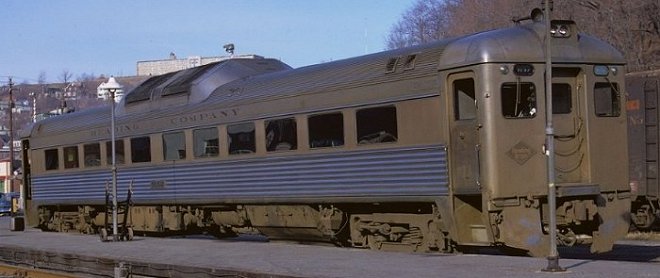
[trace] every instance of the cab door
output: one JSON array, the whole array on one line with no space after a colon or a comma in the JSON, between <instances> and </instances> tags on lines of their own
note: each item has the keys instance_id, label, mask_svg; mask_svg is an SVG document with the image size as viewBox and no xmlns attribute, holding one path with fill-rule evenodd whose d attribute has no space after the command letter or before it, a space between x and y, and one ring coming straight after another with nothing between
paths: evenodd
<instances>
[{"instance_id":1,"label":"cab door","mask_svg":"<svg viewBox=\"0 0 660 278\"><path fill-rule=\"evenodd\" d=\"M584 105L582 105L586 100L582 97L584 94L584 87L578 77L580 70L579 68L553 68L552 92L553 108L553 121L555 132L555 167L556 181L559 183L584 183L589 181L587 167L587 142Z\"/></svg>"},{"instance_id":2,"label":"cab door","mask_svg":"<svg viewBox=\"0 0 660 278\"><path fill-rule=\"evenodd\" d=\"M450 142L449 150L451 186L455 194L479 194L481 189L480 186L479 151L478 128L478 106L475 98L476 92L475 79L472 73L452 74L448 79L449 114Z\"/></svg>"}]
</instances>

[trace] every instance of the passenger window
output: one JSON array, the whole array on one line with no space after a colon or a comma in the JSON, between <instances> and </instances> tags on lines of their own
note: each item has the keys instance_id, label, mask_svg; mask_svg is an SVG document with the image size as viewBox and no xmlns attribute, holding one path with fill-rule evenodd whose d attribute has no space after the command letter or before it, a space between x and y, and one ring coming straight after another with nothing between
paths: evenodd
<instances>
[{"instance_id":1,"label":"passenger window","mask_svg":"<svg viewBox=\"0 0 660 278\"><path fill-rule=\"evenodd\" d=\"M266 128L266 147L267 151L274 151L293 150L297 149L297 127L295 119L291 118L283 119L268 121L265 122Z\"/></svg>"},{"instance_id":2,"label":"passenger window","mask_svg":"<svg viewBox=\"0 0 660 278\"><path fill-rule=\"evenodd\" d=\"M59 169L59 163L58 150L56 149L47 149L49 150L45 150L45 164L46 170L55 170Z\"/></svg>"},{"instance_id":3,"label":"passenger window","mask_svg":"<svg viewBox=\"0 0 660 278\"><path fill-rule=\"evenodd\" d=\"M534 83L525 83L518 82L514 83L504 83L501 88L502 100L502 112L504 117L509 119L522 118L534 118L537 112L537 107L535 87Z\"/></svg>"},{"instance_id":4,"label":"passenger window","mask_svg":"<svg viewBox=\"0 0 660 278\"><path fill-rule=\"evenodd\" d=\"M454 114L456 120L468 120L476 118L475 88L474 80L470 78L468 79L462 79L453 81L454 105Z\"/></svg>"},{"instance_id":5,"label":"passenger window","mask_svg":"<svg viewBox=\"0 0 660 278\"><path fill-rule=\"evenodd\" d=\"M131 161L134 163L147 162L151 162L150 143L150 137L139 137L137 138L131 138L130 142L131 144Z\"/></svg>"},{"instance_id":6,"label":"passenger window","mask_svg":"<svg viewBox=\"0 0 660 278\"><path fill-rule=\"evenodd\" d=\"M569 84L561 83L552 83L552 94L553 114L570 114L572 109L571 87Z\"/></svg>"},{"instance_id":7,"label":"passenger window","mask_svg":"<svg viewBox=\"0 0 660 278\"><path fill-rule=\"evenodd\" d=\"M172 133L166 133L162 135L163 141L163 152L165 160L178 160L186 158L186 151L185 136L184 132L174 132Z\"/></svg>"},{"instance_id":8,"label":"passenger window","mask_svg":"<svg viewBox=\"0 0 660 278\"><path fill-rule=\"evenodd\" d=\"M115 152L116 164L124 164L125 162L124 147L123 140L116 140L115 143ZM108 165L112 165L112 141L107 141L106 144L106 161Z\"/></svg>"},{"instance_id":9,"label":"passenger window","mask_svg":"<svg viewBox=\"0 0 660 278\"><path fill-rule=\"evenodd\" d=\"M398 134L397 131L397 127L396 108L392 106L380 107L363 109L357 111L356 115L358 139L358 144L366 144L390 142L396 142Z\"/></svg>"},{"instance_id":10,"label":"passenger window","mask_svg":"<svg viewBox=\"0 0 660 278\"><path fill-rule=\"evenodd\" d=\"M101 158L100 145L99 143L96 143L92 144L85 144L83 148L84 154L84 166L87 167L93 167L100 166L101 164Z\"/></svg>"},{"instance_id":11,"label":"passenger window","mask_svg":"<svg viewBox=\"0 0 660 278\"><path fill-rule=\"evenodd\" d=\"M618 84L614 83L609 83L604 82L600 83L596 83L594 89L594 100L595 110L596 116L603 117L616 117L620 116L620 99L618 87Z\"/></svg>"},{"instance_id":12,"label":"passenger window","mask_svg":"<svg viewBox=\"0 0 660 278\"><path fill-rule=\"evenodd\" d=\"M253 123L245 123L241 124L231 125L227 127L228 138L229 144L229 155L242 154L247 154L256 152L255 135L255 128Z\"/></svg>"},{"instance_id":13,"label":"passenger window","mask_svg":"<svg viewBox=\"0 0 660 278\"><path fill-rule=\"evenodd\" d=\"M330 113L332 114L327 114L311 116L308 119L309 143L310 148L335 147L344 145L344 134L343 115L340 113Z\"/></svg>"},{"instance_id":14,"label":"passenger window","mask_svg":"<svg viewBox=\"0 0 660 278\"><path fill-rule=\"evenodd\" d=\"M198 129L193 131L193 145L194 157L198 158L203 157L215 157L219 155L219 142L218 129L214 127L210 128Z\"/></svg>"},{"instance_id":15,"label":"passenger window","mask_svg":"<svg viewBox=\"0 0 660 278\"><path fill-rule=\"evenodd\" d=\"M79 166L78 152L78 148L77 146L73 146L71 147L67 147L63 148L64 158L64 167L65 169L78 168Z\"/></svg>"}]
</instances>

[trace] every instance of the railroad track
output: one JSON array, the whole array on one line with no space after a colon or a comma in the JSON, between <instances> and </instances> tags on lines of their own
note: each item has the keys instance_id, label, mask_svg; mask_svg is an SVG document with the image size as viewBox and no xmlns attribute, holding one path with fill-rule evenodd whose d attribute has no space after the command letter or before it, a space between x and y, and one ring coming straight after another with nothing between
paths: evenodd
<instances>
[{"instance_id":1,"label":"railroad track","mask_svg":"<svg viewBox=\"0 0 660 278\"><path fill-rule=\"evenodd\" d=\"M80 277L68 274L51 271L39 269L30 268L15 266L10 265L0 264L0 278L67 278Z\"/></svg>"}]
</instances>

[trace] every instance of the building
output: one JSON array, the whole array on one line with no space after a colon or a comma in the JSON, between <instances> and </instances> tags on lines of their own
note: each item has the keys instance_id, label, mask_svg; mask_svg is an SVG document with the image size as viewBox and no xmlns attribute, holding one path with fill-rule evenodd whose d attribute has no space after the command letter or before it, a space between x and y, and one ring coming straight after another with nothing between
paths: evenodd
<instances>
[{"instance_id":1,"label":"building","mask_svg":"<svg viewBox=\"0 0 660 278\"><path fill-rule=\"evenodd\" d=\"M9 161L5 160L6 161L0 161L0 193L19 192L18 183L12 183L11 177L12 179L13 175L13 174L11 170Z\"/></svg>"},{"instance_id":2,"label":"building","mask_svg":"<svg viewBox=\"0 0 660 278\"><path fill-rule=\"evenodd\" d=\"M137 64L137 76L146 76L161 75L167 73L181 70L204 65L229 59L238 58L264 58L257 55L239 55L221 56L209 57L193 56L181 59L177 58L174 53L170 53L170 59L138 61Z\"/></svg>"}]
</instances>

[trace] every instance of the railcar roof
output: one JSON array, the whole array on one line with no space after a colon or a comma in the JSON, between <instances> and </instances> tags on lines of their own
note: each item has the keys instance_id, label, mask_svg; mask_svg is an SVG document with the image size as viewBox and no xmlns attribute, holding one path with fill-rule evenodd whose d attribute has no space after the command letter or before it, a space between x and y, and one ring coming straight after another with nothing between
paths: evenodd
<instances>
[{"instance_id":1,"label":"railcar roof","mask_svg":"<svg viewBox=\"0 0 660 278\"><path fill-rule=\"evenodd\" d=\"M543 63L545 59L543 43L544 24L532 23L506 28L483 32L466 36L441 40L427 44L389 51L286 71L242 79L219 87L212 93L206 103L210 105L232 106L252 102L339 89L343 87L356 87L435 74L439 71L466 66L487 63ZM560 64L582 63L593 64L625 64L624 56L610 45L593 37L582 34L576 34L570 39L553 39L553 63Z\"/></svg>"},{"instance_id":2,"label":"railcar roof","mask_svg":"<svg viewBox=\"0 0 660 278\"><path fill-rule=\"evenodd\" d=\"M219 109L276 99L370 85L425 76L430 76L444 70L485 63L544 63L544 27L542 23L532 22L527 24L441 40L426 44L294 69L275 59L234 59L151 78L127 94L116 110L119 121L135 121L182 114L209 109ZM553 39L553 63L624 64L625 60L621 53L605 42L584 34L576 34L567 39ZM107 107L57 117L36 123L30 133L46 136L50 133L61 133L66 131L108 125L110 112Z\"/></svg>"}]
</instances>

